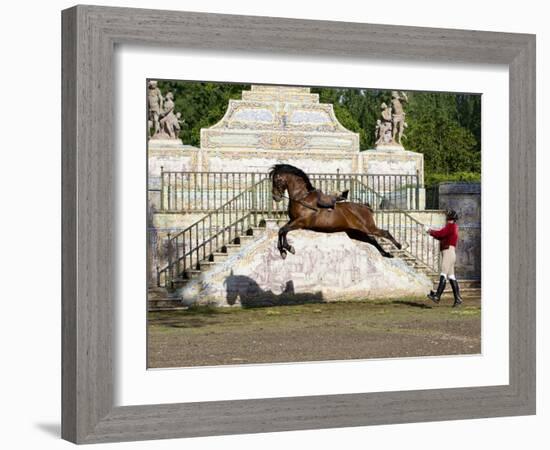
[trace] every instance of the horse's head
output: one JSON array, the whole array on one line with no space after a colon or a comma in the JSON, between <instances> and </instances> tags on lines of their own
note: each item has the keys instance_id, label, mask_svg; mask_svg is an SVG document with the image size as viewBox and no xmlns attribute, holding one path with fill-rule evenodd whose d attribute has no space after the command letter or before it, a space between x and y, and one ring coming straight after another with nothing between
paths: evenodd
<instances>
[{"instance_id":1,"label":"horse's head","mask_svg":"<svg viewBox=\"0 0 550 450\"><path fill-rule=\"evenodd\" d=\"M314 189L307 175L300 169L287 164L275 164L269 173L269 175L272 181L272 196L274 201L279 202L282 200L285 191L288 190L290 196L294 195L293 190L299 191L304 189L308 192Z\"/></svg>"},{"instance_id":2,"label":"horse's head","mask_svg":"<svg viewBox=\"0 0 550 450\"><path fill-rule=\"evenodd\" d=\"M274 201L278 202L282 201L284 193L287 188L287 184L286 175L282 174L274 174L272 178L272 197Z\"/></svg>"}]
</instances>

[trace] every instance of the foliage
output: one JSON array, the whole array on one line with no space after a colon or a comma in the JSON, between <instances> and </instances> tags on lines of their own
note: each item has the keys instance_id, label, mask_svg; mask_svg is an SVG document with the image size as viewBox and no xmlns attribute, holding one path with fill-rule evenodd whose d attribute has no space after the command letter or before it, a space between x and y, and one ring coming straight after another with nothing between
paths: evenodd
<instances>
[{"instance_id":1,"label":"foliage","mask_svg":"<svg viewBox=\"0 0 550 450\"><path fill-rule=\"evenodd\" d=\"M407 92L409 103L405 106L407 127L403 140L406 149L424 154L426 185L444 181L479 181L481 169L481 96L474 94L460 94L425 92ZM185 144L200 146L200 129L214 125L223 117L230 99L240 99L242 90L249 90L251 85L243 84L200 82L159 81L159 87L164 94L171 90L174 94L176 111L181 112L185 122L179 135ZM382 102L389 104L391 99L391 90L340 88L312 88L312 92L319 94L320 102L333 104L336 117L344 127L360 134L360 148L364 150L374 148L376 120L380 117L380 106Z\"/></svg>"},{"instance_id":2,"label":"foliage","mask_svg":"<svg viewBox=\"0 0 550 450\"><path fill-rule=\"evenodd\" d=\"M445 173L434 173L430 172L425 175L425 186L432 186L444 182L457 182L461 181L466 182L481 182L481 174L477 172L456 172L451 174Z\"/></svg>"},{"instance_id":3,"label":"foliage","mask_svg":"<svg viewBox=\"0 0 550 450\"><path fill-rule=\"evenodd\" d=\"M470 172L481 173L481 161L480 142L475 133L480 132L480 128L473 126L479 124L459 111L463 104L468 102L463 94L459 95L443 93L410 93L407 111L407 120L409 124L406 143L407 148L424 154L426 173L437 173L451 175L457 172ZM469 96L473 105L475 101L479 107L469 106L473 111L480 111L479 96Z\"/></svg>"},{"instance_id":4,"label":"foliage","mask_svg":"<svg viewBox=\"0 0 550 450\"><path fill-rule=\"evenodd\" d=\"M431 173L440 181L479 181L481 170L481 95L420 92L407 92L409 102L405 108L408 127L403 138L404 146L409 150L424 154L427 185L431 180ZM380 105L384 102L389 105L391 101L391 91L341 88L313 88L311 92L318 92L321 103L333 103L336 118L347 128L360 134L360 147L364 150L374 147L376 121L380 116Z\"/></svg>"},{"instance_id":5,"label":"foliage","mask_svg":"<svg viewBox=\"0 0 550 450\"><path fill-rule=\"evenodd\" d=\"M184 122L180 134L183 143L195 146L200 146L200 129L209 127L221 120L225 113L230 99L240 99L242 91L251 89L249 84L240 84L205 82L159 81L158 85L163 95L170 91L174 93L175 111L181 112Z\"/></svg>"}]
</instances>

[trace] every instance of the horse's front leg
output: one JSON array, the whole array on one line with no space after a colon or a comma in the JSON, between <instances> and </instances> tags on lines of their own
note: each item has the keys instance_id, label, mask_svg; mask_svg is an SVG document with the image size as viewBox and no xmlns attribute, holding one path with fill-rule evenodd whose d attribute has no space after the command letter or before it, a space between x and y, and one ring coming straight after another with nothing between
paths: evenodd
<instances>
[{"instance_id":1,"label":"horse's front leg","mask_svg":"<svg viewBox=\"0 0 550 450\"><path fill-rule=\"evenodd\" d=\"M278 237L277 248L280 252L284 259L285 256L286 258L286 253L283 242L283 237L281 232L282 226L280 230L279 228ZM283 253L284 251L285 255L283 257Z\"/></svg>"},{"instance_id":2,"label":"horse's front leg","mask_svg":"<svg viewBox=\"0 0 550 450\"><path fill-rule=\"evenodd\" d=\"M289 222L285 225L279 230L279 239L282 246L279 250L283 259L286 258L286 250L295 255L295 248L289 244L287 238L287 234L291 231L297 229L303 228L304 224L304 220L300 218Z\"/></svg>"},{"instance_id":3,"label":"horse's front leg","mask_svg":"<svg viewBox=\"0 0 550 450\"><path fill-rule=\"evenodd\" d=\"M287 226L285 225L279 229L278 236L278 243L277 247L280 253L282 258L285 259L287 255L287 251L285 247L286 241L285 237L283 233L283 229Z\"/></svg>"},{"instance_id":4,"label":"horse's front leg","mask_svg":"<svg viewBox=\"0 0 550 450\"><path fill-rule=\"evenodd\" d=\"M280 234L281 235L282 245L283 249L288 250L291 254L295 254L295 250L294 247L289 244L287 239L287 235L290 230L286 229L285 231ZM289 221L283 228L289 226L292 222L293 221Z\"/></svg>"}]
</instances>

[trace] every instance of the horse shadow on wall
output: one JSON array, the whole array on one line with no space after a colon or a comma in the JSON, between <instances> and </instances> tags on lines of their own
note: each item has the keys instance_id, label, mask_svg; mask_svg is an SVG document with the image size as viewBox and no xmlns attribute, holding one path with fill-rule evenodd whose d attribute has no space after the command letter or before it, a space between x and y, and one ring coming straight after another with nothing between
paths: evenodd
<instances>
[{"instance_id":1,"label":"horse shadow on wall","mask_svg":"<svg viewBox=\"0 0 550 450\"><path fill-rule=\"evenodd\" d=\"M295 293L294 284L292 280L287 281L284 289L280 294L276 294L271 291L263 290L256 281L249 277L244 275L234 275L232 271L231 274L224 280L224 284L226 292L226 302L230 305L234 305L238 302L244 307L274 306L300 304L313 303L320 303L324 302L323 296L321 291L314 293Z\"/></svg>"}]
</instances>

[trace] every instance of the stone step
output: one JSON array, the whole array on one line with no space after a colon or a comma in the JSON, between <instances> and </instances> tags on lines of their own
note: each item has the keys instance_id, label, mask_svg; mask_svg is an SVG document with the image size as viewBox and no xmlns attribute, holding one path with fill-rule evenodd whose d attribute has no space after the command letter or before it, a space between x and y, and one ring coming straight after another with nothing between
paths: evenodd
<instances>
[{"instance_id":1,"label":"stone step","mask_svg":"<svg viewBox=\"0 0 550 450\"><path fill-rule=\"evenodd\" d=\"M177 289L182 287L186 285L190 280L189 278L181 277L177 277L172 280L172 283L174 287L174 289Z\"/></svg>"},{"instance_id":2,"label":"stone step","mask_svg":"<svg viewBox=\"0 0 550 450\"><path fill-rule=\"evenodd\" d=\"M459 280L459 287L461 290L464 289L481 289L481 285L480 281L476 280ZM439 279L435 279L433 284L435 289L437 287L439 283ZM447 287L451 286L449 285L451 284L447 283Z\"/></svg>"},{"instance_id":3,"label":"stone step","mask_svg":"<svg viewBox=\"0 0 550 450\"><path fill-rule=\"evenodd\" d=\"M462 288L461 286L460 290L460 294L463 296L468 296L481 295L481 289L479 288ZM453 295L451 287L447 285L443 293L443 295ZM433 290L435 291L435 287Z\"/></svg>"},{"instance_id":4,"label":"stone step","mask_svg":"<svg viewBox=\"0 0 550 450\"><path fill-rule=\"evenodd\" d=\"M148 289L147 296L148 300L168 300L175 299L179 298L179 297L165 288L161 287L153 287Z\"/></svg>"},{"instance_id":5,"label":"stone step","mask_svg":"<svg viewBox=\"0 0 550 450\"><path fill-rule=\"evenodd\" d=\"M274 224L280 227L288 223L288 219L286 216L283 218L268 218L263 220L266 222L266 226L269 224L273 225Z\"/></svg>"},{"instance_id":6,"label":"stone step","mask_svg":"<svg viewBox=\"0 0 550 450\"><path fill-rule=\"evenodd\" d=\"M211 256L211 261L215 262L219 262L224 261L229 257L229 254L225 252L214 252Z\"/></svg>"},{"instance_id":7,"label":"stone step","mask_svg":"<svg viewBox=\"0 0 550 450\"><path fill-rule=\"evenodd\" d=\"M153 312L173 311L187 310L189 308L185 306L180 306L182 307L154 307L148 308L148 312L154 313Z\"/></svg>"},{"instance_id":8,"label":"stone step","mask_svg":"<svg viewBox=\"0 0 550 450\"><path fill-rule=\"evenodd\" d=\"M239 251L241 247L241 245L239 244L226 244L222 246L221 251L226 254L231 255Z\"/></svg>"},{"instance_id":9,"label":"stone step","mask_svg":"<svg viewBox=\"0 0 550 450\"><path fill-rule=\"evenodd\" d=\"M398 257L404 261L409 262L415 262L416 260L417 259L411 256L402 256L396 255L396 254L392 252L393 255Z\"/></svg>"},{"instance_id":10,"label":"stone step","mask_svg":"<svg viewBox=\"0 0 550 450\"><path fill-rule=\"evenodd\" d=\"M148 304L148 310L151 311L163 309L164 310L171 310L184 307L179 299L148 299L147 306Z\"/></svg>"},{"instance_id":11,"label":"stone step","mask_svg":"<svg viewBox=\"0 0 550 450\"><path fill-rule=\"evenodd\" d=\"M257 238L257 236L249 235L241 235L235 240L237 241L238 240L237 244L243 245L247 244L251 242Z\"/></svg>"},{"instance_id":12,"label":"stone step","mask_svg":"<svg viewBox=\"0 0 550 450\"><path fill-rule=\"evenodd\" d=\"M428 271L431 269L427 268L425 264L421 262L414 260L410 263L415 267L419 269L424 269Z\"/></svg>"},{"instance_id":13,"label":"stone step","mask_svg":"<svg viewBox=\"0 0 550 450\"><path fill-rule=\"evenodd\" d=\"M187 269L185 272L185 277L188 279L193 279L199 277L202 272L201 270L193 269Z\"/></svg>"},{"instance_id":14,"label":"stone step","mask_svg":"<svg viewBox=\"0 0 550 450\"><path fill-rule=\"evenodd\" d=\"M220 261L210 261L204 260L199 263L200 271L204 272L204 271L208 270L212 267L220 263L218 262Z\"/></svg>"},{"instance_id":15,"label":"stone step","mask_svg":"<svg viewBox=\"0 0 550 450\"><path fill-rule=\"evenodd\" d=\"M480 297L481 295L481 290L479 289L475 289L471 288L473 289L461 289L460 292L461 297L467 298L474 297ZM447 298L453 298L453 295L452 290L446 289L442 295L442 297Z\"/></svg>"}]
</instances>

